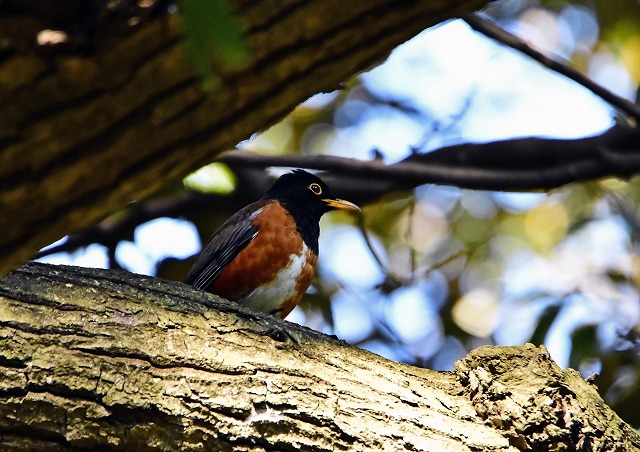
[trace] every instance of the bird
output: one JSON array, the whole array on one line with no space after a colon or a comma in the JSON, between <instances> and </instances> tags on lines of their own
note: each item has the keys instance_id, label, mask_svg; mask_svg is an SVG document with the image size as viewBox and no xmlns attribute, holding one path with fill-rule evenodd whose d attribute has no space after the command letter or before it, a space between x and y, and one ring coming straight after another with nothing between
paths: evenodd
<instances>
[{"instance_id":1,"label":"bird","mask_svg":"<svg viewBox=\"0 0 640 452\"><path fill-rule=\"evenodd\" d=\"M333 210L359 212L360 208L356 204L334 197L327 185L318 177L302 169L296 169L279 177L266 192L263 198L243 208L231 216L211 237L186 277L185 283L252 308L284 319L298 304L314 278L317 265L319 250L320 218L326 213Z\"/></svg>"}]
</instances>

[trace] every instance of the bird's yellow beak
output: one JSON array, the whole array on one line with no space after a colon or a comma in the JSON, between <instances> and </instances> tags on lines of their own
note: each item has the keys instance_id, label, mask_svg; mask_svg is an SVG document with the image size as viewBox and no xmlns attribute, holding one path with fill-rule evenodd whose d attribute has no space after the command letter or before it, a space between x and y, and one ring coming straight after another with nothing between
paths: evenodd
<instances>
[{"instance_id":1,"label":"bird's yellow beak","mask_svg":"<svg viewBox=\"0 0 640 452\"><path fill-rule=\"evenodd\" d=\"M332 209L349 211L358 212L361 210L358 206L348 201L340 199L323 199L322 201L328 206Z\"/></svg>"}]
</instances>

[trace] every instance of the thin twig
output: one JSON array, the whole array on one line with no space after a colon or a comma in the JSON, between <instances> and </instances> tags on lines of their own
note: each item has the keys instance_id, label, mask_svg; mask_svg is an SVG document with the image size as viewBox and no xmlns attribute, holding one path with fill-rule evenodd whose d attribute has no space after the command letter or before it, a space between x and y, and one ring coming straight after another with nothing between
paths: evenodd
<instances>
[{"instance_id":1,"label":"thin twig","mask_svg":"<svg viewBox=\"0 0 640 452\"><path fill-rule=\"evenodd\" d=\"M371 315L371 320L375 327L374 333L358 341L351 342L351 345L360 347L367 342L375 339L375 332L379 333L383 338L388 340L391 344L396 346L403 351L417 363L422 359L411 352L409 344L403 340L395 330L389 324L387 320L389 317L388 313L382 315L376 310L371 308L370 300L363 297L362 291L357 291L340 281L338 283L341 290L345 291L356 302L362 305ZM384 301L383 309L385 312L388 304Z\"/></svg>"},{"instance_id":2,"label":"thin twig","mask_svg":"<svg viewBox=\"0 0 640 452\"><path fill-rule=\"evenodd\" d=\"M461 17L474 30L488 37L509 47L519 51L532 58L546 67L567 77L583 86L601 98L627 116L633 119L633 127L640 121L640 107L632 102L617 95L608 90L574 69L562 63L547 56L531 47L527 42L513 34L505 30L493 22L476 14L468 14Z\"/></svg>"},{"instance_id":3,"label":"thin twig","mask_svg":"<svg viewBox=\"0 0 640 452\"><path fill-rule=\"evenodd\" d=\"M415 196L412 196L409 206L407 227L405 239L407 243L409 248L410 260L410 281L411 283L415 282L415 279L417 267L417 257L415 248L413 245L413 219L415 211L416 204L415 200Z\"/></svg>"},{"instance_id":4,"label":"thin twig","mask_svg":"<svg viewBox=\"0 0 640 452\"><path fill-rule=\"evenodd\" d=\"M208 210L227 209L240 208L245 202L244 198L235 194L226 196L191 192L187 192L152 199L132 204L127 211L107 218L93 227L68 236L67 240L57 245L39 251L32 259L39 259L57 253L74 251L94 243L102 244L111 250L122 240L133 235L134 230L140 225L149 221L162 217L178 218L187 215Z\"/></svg>"},{"instance_id":5,"label":"thin twig","mask_svg":"<svg viewBox=\"0 0 640 452\"><path fill-rule=\"evenodd\" d=\"M638 250L640 247L640 219L636 213L636 210L630 199L622 194L611 191L606 194L606 199L612 212L619 215L627 226L628 226L630 239L634 249L634 254L637 254Z\"/></svg>"},{"instance_id":6,"label":"thin twig","mask_svg":"<svg viewBox=\"0 0 640 452\"><path fill-rule=\"evenodd\" d=\"M379 255L374 248L374 247L367 231L364 222L364 216L360 213L357 217L357 224L360 231L362 235L366 245L381 271L386 275L389 275L389 272L386 267Z\"/></svg>"},{"instance_id":7,"label":"thin twig","mask_svg":"<svg viewBox=\"0 0 640 452\"><path fill-rule=\"evenodd\" d=\"M462 249L446 257L435 263L426 270L423 276L424 277L428 275L434 271L439 269L451 262L459 258L468 254L467 250Z\"/></svg>"}]
</instances>

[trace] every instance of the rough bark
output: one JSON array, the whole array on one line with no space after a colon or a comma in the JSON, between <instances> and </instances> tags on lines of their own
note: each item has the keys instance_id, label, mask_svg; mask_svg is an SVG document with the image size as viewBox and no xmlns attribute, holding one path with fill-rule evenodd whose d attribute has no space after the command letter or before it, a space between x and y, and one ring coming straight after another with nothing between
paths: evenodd
<instances>
[{"instance_id":1,"label":"rough bark","mask_svg":"<svg viewBox=\"0 0 640 452\"><path fill-rule=\"evenodd\" d=\"M20 14L21 2L0 17L0 213L1 274L32 255L41 247L67 234L84 228L127 203L145 197L210 161L217 152L232 146L275 122L316 92L335 90L350 76L385 58L393 48L430 26L483 5L487 0L453 0L434 2L383 0L350 3L339 0L236 2L251 59L243 69L216 68L219 86L211 96L205 94L183 47L177 15L141 20L134 27L128 15L94 23L84 33L94 37L90 50L81 55L69 50L59 54L33 45L38 31L53 26L46 20L63 8L38 6L41 15ZM128 2L115 2L120 7Z\"/></svg>"},{"instance_id":2,"label":"rough bark","mask_svg":"<svg viewBox=\"0 0 640 452\"><path fill-rule=\"evenodd\" d=\"M29 264L0 280L0 443L3 450L367 450L457 450L461 451L574 450L640 450L640 436L606 406L593 387L575 371L558 369L543 347L482 347L457 364L454 372L436 372L392 362L319 333L248 310L180 284L121 272Z\"/></svg>"}]
</instances>

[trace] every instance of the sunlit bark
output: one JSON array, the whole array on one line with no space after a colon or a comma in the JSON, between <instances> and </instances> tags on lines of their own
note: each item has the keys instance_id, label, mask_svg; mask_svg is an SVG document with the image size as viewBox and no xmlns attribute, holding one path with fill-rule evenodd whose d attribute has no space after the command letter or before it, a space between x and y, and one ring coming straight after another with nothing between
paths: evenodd
<instances>
[{"instance_id":1,"label":"sunlit bark","mask_svg":"<svg viewBox=\"0 0 640 452\"><path fill-rule=\"evenodd\" d=\"M437 372L395 363L306 328L252 312L177 283L121 272L30 264L0 281L0 442L3 450L148 450L402 450L511 451L524 450L638 450L640 437L606 406L593 387L572 370L562 371L552 362L544 347L482 347L458 363L454 372Z\"/></svg>"}]
</instances>

